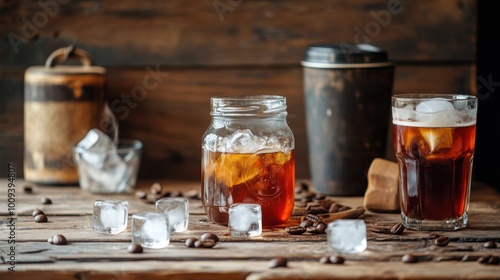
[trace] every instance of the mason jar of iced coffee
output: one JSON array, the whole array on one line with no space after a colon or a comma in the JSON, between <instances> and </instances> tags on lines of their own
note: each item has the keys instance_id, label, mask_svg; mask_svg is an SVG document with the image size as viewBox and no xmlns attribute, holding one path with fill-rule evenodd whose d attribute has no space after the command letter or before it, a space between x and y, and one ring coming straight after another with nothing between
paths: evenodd
<instances>
[{"instance_id":1,"label":"mason jar of iced coffee","mask_svg":"<svg viewBox=\"0 0 500 280\"><path fill-rule=\"evenodd\" d=\"M255 203L261 205L262 213L262 225L267 226L282 224L290 218L294 205L295 167L295 146L293 134L286 121L286 98L281 96L263 95L259 96L243 96L211 97L211 122L202 139L202 203L205 211L210 220L218 224L227 225L229 207L235 203Z\"/></svg>"}]
</instances>

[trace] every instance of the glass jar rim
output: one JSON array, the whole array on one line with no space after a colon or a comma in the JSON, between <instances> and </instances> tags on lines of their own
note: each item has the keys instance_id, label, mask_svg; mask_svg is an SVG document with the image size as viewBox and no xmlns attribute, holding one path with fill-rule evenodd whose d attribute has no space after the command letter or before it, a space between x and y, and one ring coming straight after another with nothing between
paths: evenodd
<instances>
[{"instance_id":1,"label":"glass jar rim","mask_svg":"<svg viewBox=\"0 0 500 280\"><path fill-rule=\"evenodd\" d=\"M394 94L392 97L393 100L404 101L409 101L416 100L420 101L431 100L438 98L450 101L458 100L463 101L472 101L477 100L477 96L468 94L458 94L436 93L402 93L400 94Z\"/></svg>"},{"instance_id":2,"label":"glass jar rim","mask_svg":"<svg viewBox=\"0 0 500 280\"><path fill-rule=\"evenodd\" d=\"M278 115L286 115L286 97L277 95L236 95L234 96L219 96L211 97L211 110L210 114L213 116L233 117L246 116L264 117Z\"/></svg>"}]
</instances>

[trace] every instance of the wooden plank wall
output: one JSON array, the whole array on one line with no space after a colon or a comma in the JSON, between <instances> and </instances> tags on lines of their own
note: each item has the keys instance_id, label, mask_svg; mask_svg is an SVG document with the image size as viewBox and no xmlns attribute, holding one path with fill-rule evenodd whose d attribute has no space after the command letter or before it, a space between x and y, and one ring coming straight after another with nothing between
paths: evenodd
<instances>
[{"instance_id":1,"label":"wooden plank wall","mask_svg":"<svg viewBox=\"0 0 500 280\"><path fill-rule=\"evenodd\" d=\"M352 42L371 43L386 49L397 65L394 92L475 92L476 0L368 0L352 1L330 0L318 1L278 0L271 1L219 0L120 1L104 0L0 0L0 167L11 161L22 167L23 139L23 74L27 67L43 64L50 53L58 48L73 44L88 51L96 64L108 68L108 100L119 120L122 138L140 138L145 144L140 177L197 180L200 175L200 144L202 135L209 123L209 97L217 95L240 94L278 94L286 96L288 101L289 122L296 138L297 164L297 178L305 178L309 176L301 62L307 45L318 42ZM126 96L132 97L134 87L142 85L144 78L149 75L148 68L157 72L157 85L138 100L133 98L127 103ZM0 171L0 178L7 173Z\"/></svg>"}]
</instances>

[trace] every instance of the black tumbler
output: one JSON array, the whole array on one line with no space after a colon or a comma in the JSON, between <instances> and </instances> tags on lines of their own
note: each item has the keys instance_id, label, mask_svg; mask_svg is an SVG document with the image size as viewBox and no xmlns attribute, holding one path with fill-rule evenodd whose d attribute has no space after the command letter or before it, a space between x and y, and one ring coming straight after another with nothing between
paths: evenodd
<instances>
[{"instance_id":1,"label":"black tumbler","mask_svg":"<svg viewBox=\"0 0 500 280\"><path fill-rule=\"evenodd\" d=\"M303 61L304 73L305 106L311 176L313 185L317 191L324 194L340 196L359 196L365 193L367 185L367 173L372 160L378 157L385 157L386 144L390 120L392 91L394 74L394 64L388 58L387 52L375 46L367 44L316 44L308 47Z\"/></svg>"}]
</instances>

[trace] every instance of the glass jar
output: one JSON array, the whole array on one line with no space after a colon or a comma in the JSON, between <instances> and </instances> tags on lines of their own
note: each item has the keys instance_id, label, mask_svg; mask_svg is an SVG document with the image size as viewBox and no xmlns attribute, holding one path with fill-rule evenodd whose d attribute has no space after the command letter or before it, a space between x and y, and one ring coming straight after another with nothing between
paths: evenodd
<instances>
[{"instance_id":1,"label":"glass jar","mask_svg":"<svg viewBox=\"0 0 500 280\"><path fill-rule=\"evenodd\" d=\"M277 225L286 222L291 216L294 205L295 171L295 146L293 134L286 121L286 97L263 95L257 96L211 97L211 112L212 120L202 139L202 202L205 211L210 220L218 224L227 225L228 221L228 208L234 203L255 203L261 205L263 226Z\"/></svg>"}]
</instances>

